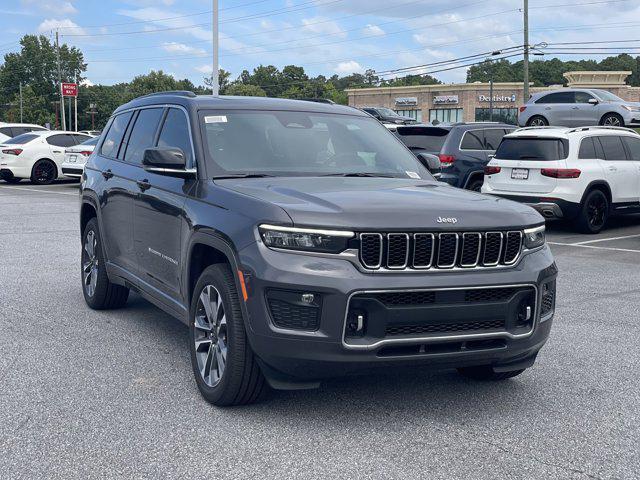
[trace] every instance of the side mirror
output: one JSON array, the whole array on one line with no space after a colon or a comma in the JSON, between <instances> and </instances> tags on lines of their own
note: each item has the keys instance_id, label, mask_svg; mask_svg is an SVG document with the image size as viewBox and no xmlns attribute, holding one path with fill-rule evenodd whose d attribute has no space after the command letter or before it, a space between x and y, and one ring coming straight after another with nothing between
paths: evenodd
<instances>
[{"instance_id":1,"label":"side mirror","mask_svg":"<svg viewBox=\"0 0 640 480\"><path fill-rule=\"evenodd\" d=\"M196 169L186 169L186 158L184 153L181 149L172 147L157 147L145 149L142 162L143 168L147 171L157 174L182 178L191 178L195 177Z\"/></svg>"},{"instance_id":2,"label":"side mirror","mask_svg":"<svg viewBox=\"0 0 640 480\"><path fill-rule=\"evenodd\" d=\"M590 98L589 100L588 98L588 103L593 105L597 105L599 102L598 100L594 98Z\"/></svg>"},{"instance_id":3,"label":"side mirror","mask_svg":"<svg viewBox=\"0 0 640 480\"><path fill-rule=\"evenodd\" d=\"M441 164L440 160L438 156L432 154L422 153L416 153L417 158L423 166L429 170L429 172L437 178L441 175Z\"/></svg>"}]
</instances>

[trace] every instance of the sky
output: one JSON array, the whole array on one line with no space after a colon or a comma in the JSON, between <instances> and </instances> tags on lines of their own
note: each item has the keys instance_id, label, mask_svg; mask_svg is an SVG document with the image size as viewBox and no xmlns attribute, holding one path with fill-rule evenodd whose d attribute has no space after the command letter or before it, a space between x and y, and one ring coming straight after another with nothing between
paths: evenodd
<instances>
[{"instance_id":1,"label":"sky","mask_svg":"<svg viewBox=\"0 0 640 480\"><path fill-rule=\"evenodd\" d=\"M303 66L309 75L345 75L370 69L380 72L417 65L432 65L415 70L424 73L453 66L435 63L472 55L506 49L523 45L522 0L220 0L220 67L231 72L233 80L245 69L251 70L260 64L281 67L292 64ZM160 69L180 79L187 78L201 86L204 76L212 73L212 0L3 0L0 5L0 55L19 49L18 40L24 34L40 33L51 37L57 28L62 41L83 50L88 67L86 77L91 84L112 84L131 80L134 76ZM605 58L599 51L581 50L579 55L551 54L569 48L552 44L560 42L608 42L599 45L584 44L571 47L599 48L640 54L640 0L530 0L530 44L547 43L545 58ZM432 73L435 77L446 83L465 82L466 67ZM638 40L630 43L610 43L621 40Z\"/></svg>"}]
</instances>

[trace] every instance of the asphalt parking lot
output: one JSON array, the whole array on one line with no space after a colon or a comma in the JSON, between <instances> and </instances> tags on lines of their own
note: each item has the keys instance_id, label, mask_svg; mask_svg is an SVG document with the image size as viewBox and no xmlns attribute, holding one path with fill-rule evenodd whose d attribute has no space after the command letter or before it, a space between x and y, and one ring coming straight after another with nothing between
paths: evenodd
<instances>
[{"instance_id":1,"label":"asphalt parking lot","mask_svg":"<svg viewBox=\"0 0 640 480\"><path fill-rule=\"evenodd\" d=\"M583 236L559 225L551 225L548 237L560 269L558 302L552 336L532 369L516 379L498 384L470 382L452 372L411 371L329 381L318 391L274 393L259 405L222 410L205 403L196 389L189 360L187 328L134 294L124 310L96 312L85 306L80 288L77 184L69 183L40 187L24 184L0 187L0 478L292 478L399 479L640 478L640 216L615 219L609 229L596 236Z\"/></svg>"}]
</instances>

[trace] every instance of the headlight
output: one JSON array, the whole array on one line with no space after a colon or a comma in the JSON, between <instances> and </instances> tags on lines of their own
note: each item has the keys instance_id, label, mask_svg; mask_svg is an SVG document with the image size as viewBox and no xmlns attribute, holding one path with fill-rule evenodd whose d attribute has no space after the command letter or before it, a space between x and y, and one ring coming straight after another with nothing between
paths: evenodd
<instances>
[{"instance_id":1,"label":"headlight","mask_svg":"<svg viewBox=\"0 0 640 480\"><path fill-rule=\"evenodd\" d=\"M533 249L542 246L545 242L545 225L537 227L524 230L524 244L527 249Z\"/></svg>"},{"instance_id":2,"label":"headlight","mask_svg":"<svg viewBox=\"0 0 640 480\"><path fill-rule=\"evenodd\" d=\"M274 248L327 253L339 253L347 249L348 241L355 236L354 232L347 231L312 229L288 227L269 225L259 225L260 236L267 247Z\"/></svg>"},{"instance_id":3,"label":"headlight","mask_svg":"<svg viewBox=\"0 0 640 480\"><path fill-rule=\"evenodd\" d=\"M637 112L640 111L640 106L624 105L622 105L622 107L629 111Z\"/></svg>"}]
</instances>

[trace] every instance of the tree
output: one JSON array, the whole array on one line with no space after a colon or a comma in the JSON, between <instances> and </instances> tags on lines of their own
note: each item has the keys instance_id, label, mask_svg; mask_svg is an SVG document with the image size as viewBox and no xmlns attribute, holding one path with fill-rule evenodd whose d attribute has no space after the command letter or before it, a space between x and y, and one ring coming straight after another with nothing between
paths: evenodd
<instances>
[{"instance_id":1,"label":"tree","mask_svg":"<svg viewBox=\"0 0 640 480\"><path fill-rule=\"evenodd\" d=\"M264 90L258 86L249 84L237 83L232 83L226 90L226 95L245 96L252 96L263 97L267 96Z\"/></svg>"},{"instance_id":2,"label":"tree","mask_svg":"<svg viewBox=\"0 0 640 480\"><path fill-rule=\"evenodd\" d=\"M219 90L220 94L224 94L226 88L229 86L231 73L223 69L219 69L218 80L219 86ZM209 92L210 92L213 81L211 76L207 77L204 77L204 82L207 87L209 87Z\"/></svg>"},{"instance_id":3,"label":"tree","mask_svg":"<svg viewBox=\"0 0 640 480\"><path fill-rule=\"evenodd\" d=\"M31 123L43 125L48 122L53 126L55 123L55 117L50 110L50 106L45 98L36 94L31 86L25 86L22 90L23 116L21 120L25 123ZM11 99L6 115L7 121L20 122L20 98L19 93L15 93Z\"/></svg>"},{"instance_id":4,"label":"tree","mask_svg":"<svg viewBox=\"0 0 640 480\"><path fill-rule=\"evenodd\" d=\"M385 80L381 82L381 85L388 86L405 86L426 85L430 85L439 84L443 83L431 76L427 74L421 75L409 75L402 77L390 80Z\"/></svg>"}]
</instances>

